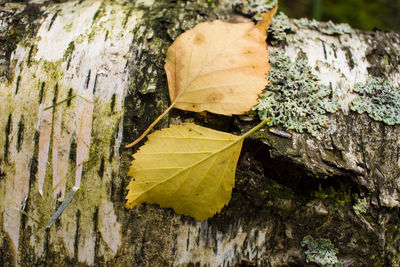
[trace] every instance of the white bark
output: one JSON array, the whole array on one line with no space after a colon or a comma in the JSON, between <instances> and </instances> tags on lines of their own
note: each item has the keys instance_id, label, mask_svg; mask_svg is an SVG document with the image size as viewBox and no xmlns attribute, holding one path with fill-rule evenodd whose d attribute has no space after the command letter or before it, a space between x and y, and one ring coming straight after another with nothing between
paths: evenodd
<instances>
[{"instance_id":1,"label":"white bark","mask_svg":"<svg viewBox=\"0 0 400 267\"><path fill-rule=\"evenodd\" d=\"M0 147L5 147L5 137L9 140L8 160L3 159L2 170L7 174L0 186L2 194L1 208L3 216L3 231L9 235L15 248L17 257L19 246L21 209L26 203L30 189L36 193L32 195L39 204L30 215L44 223L53 212L55 200L62 200L72 185L82 188L82 198L97 198L100 222L98 227L105 245L108 249L104 253L107 259L114 257L120 245L120 225L117 221L108 195L112 171L118 172L119 160L116 156L110 161L106 160L104 176L91 179L82 178L83 167L90 159L95 165L99 165L102 158L111 153L119 154L122 131L123 102L129 82L125 68L133 35L132 30L140 20L141 12L134 12L126 19L126 11L120 4L108 4L102 9L100 1L86 1L81 4L73 1L60 5L54 6L46 10L46 14L37 33L37 38L30 41L36 52L31 59L31 66L26 65L31 47L20 43L12 56L11 61L14 67L15 78L9 83L4 81L0 86L1 117L0 128L5 130L10 113L11 119L11 133L0 140ZM95 207L83 199L81 203L81 231L78 260L90 264L94 264L94 238L91 219ZM74 255L74 235L70 233L76 230L76 208L69 207L61 217L62 233L50 239L51 243L61 242L67 255ZM27 220L36 234L32 246L38 256L43 253L43 233L36 233L42 227L32 220ZM34 185L30 188L29 183L31 168L30 162L35 152L35 131L39 133L38 146L38 171L34 178ZM17 150L18 125L22 120L24 124L24 129L21 149ZM74 165L70 163L71 143L76 144L76 156ZM65 53L73 41L75 49L69 56ZM89 177L99 168L92 167L84 176ZM96 20L92 19L98 11L105 13ZM101 140L102 145L93 145L93 138ZM70 103L55 104L71 97ZM115 98L115 104L112 111L109 103ZM109 144L111 139L115 139L113 148ZM72 95L68 95L72 87Z\"/></svg>"}]
</instances>

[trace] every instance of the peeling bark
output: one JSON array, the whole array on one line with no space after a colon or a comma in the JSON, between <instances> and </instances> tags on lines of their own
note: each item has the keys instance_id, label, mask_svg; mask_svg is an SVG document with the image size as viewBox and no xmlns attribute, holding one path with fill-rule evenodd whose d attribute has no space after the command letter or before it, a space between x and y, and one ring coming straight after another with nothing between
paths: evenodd
<instances>
[{"instance_id":1,"label":"peeling bark","mask_svg":"<svg viewBox=\"0 0 400 267\"><path fill-rule=\"evenodd\" d=\"M316 136L286 129L279 125L264 129L245 142L236 173L236 184L230 204L217 215L207 221L200 223L191 218L174 214L172 210L144 204L132 210L124 209L125 188L129 181L126 175L133 151L124 149L124 145L136 138L168 105L168 93L163 63L167 47L181 33L199 22L212 20L218 17L232 21L247 20L240 14L235 14L228 0L210 4L206 1L138 1L134 3L90 0L59 3L0 3L0 226L0 266L69 265L96 266L110 264L118 266L271 266L306 265L308 248L300 246L303 238L310 235L316 239L328 239L338 249L337 258L345 266L381 265L386 266L400 264L399 248L400 232L398 215L400 204L400 126L386 124L350 110L349 105L357 95L352 90L356 83L364 82L370 77L383 78L400 88L400 35L396 33L348 31L341 32L327 24L283 19L283 26L272 31L268 40L271 51L279 51L292 60L306 59L321 83L330 87L342 109L332 114L327 114L328 120ZM227 117L210 114L197 114L175 110L157 126L189 120L221 130L239 133L257 123L256 115ZM40 232L74 186L80 188L70 204L50 228Z\"/></svg>"}]
</instances>

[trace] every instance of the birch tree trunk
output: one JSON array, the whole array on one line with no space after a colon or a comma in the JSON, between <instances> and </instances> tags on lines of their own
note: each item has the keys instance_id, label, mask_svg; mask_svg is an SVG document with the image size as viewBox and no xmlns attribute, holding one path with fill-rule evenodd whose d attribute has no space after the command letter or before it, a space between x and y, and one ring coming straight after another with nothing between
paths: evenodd
<instances>
[{"instance_id":1,"label":"birch tree trunk","mask_svg":"<svg viewBox=\"0 0 400 267\"><path fill-rule=\"evenodd\" d=\"M275 18L269 38L270 50L293 62L306 59L313 74L332 90L331 96L340 102L340 111L326 114L327 120L313 137L307 131L300 133L280 125L264 129L245 142L236 173L236 184L230 204L214 217L201 223L191 218L177 215L172 210L144 204L131 210L124 209L124 199L129 179L126 175L134 151L123 147L137 137L170 103L163 64L166 49L178 35L198 23L219 18L232 21L246 20L244 6L236 4L235 11L229 1L157 1L145 0L129 2L88 0L57 3L34 1L23 3L1 3L0 12L0 266L65 265L94 266L297 266L315 263L321 266L332 266L340 262L345 266L394 266L400 264L400 229L399 218L400 196L400 128L395 117L393 123L379 122L373 112L360 114L348 108L358 95L353 89L360 83L366 88L369 80L381 78L391 83L398 94L400 79L400 34L391 32L362 32L339 25L301 20L290 20L281 15ZM231 118L209 114L196 114L175 110L156 127L189 120L218 129L238 133L257 123L258 116L238 116ZM52 226L42 230L64 200L79 187L71 202ZM382 101L374 104L383 112L391 107L382 94Z\"/></svg>"}]
</instances>

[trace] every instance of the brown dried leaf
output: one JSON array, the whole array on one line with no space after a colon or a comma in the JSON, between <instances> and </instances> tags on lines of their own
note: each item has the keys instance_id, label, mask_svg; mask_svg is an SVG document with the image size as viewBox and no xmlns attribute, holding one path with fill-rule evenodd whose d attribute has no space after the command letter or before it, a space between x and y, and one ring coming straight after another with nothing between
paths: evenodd
<instances>
[{"instance_id":1,"label":"brown dried leaf","mask_svg":"<svg viewBox=\"0 0 400 267\"><path fill-rule=\"evenodd\" d=\"M256 26L252 23L226 23L218 20L211 22L200 23L190 30L180 35L169 48L167 54L165 68L167 75L171 104L146 130L142 135L133 142L125 146L127 148L132 147L143 139L158 122L173 108L177 108L194 112L208 111L222 115L242 114L248 111L258 103L257 98L268 82L266 78L269 69L268 58L269 54L266 48L266 32L277 9L277 5L272 11L261 15L263 19Z\"/></svg>"},{"instance_id":2,"label":"brown dried leaf","mask_svg":"<svg viewBox=\"0 0 400 267\"><path fill-rule=\"evenodd\" d=\"M168 80L170 98L174 108L197 112L206 111L225 115L242 114L250 110L257 102L258 95L265 87L267 83L266 76L269 70L268 57L268 52L266 48L266 33L272 18L277 8L263 15L263 20L256 25L252 23L226 23L219 20L197 24L193 29L181 34L168 49L165 67Z\"/></svg>"}]
</instances>

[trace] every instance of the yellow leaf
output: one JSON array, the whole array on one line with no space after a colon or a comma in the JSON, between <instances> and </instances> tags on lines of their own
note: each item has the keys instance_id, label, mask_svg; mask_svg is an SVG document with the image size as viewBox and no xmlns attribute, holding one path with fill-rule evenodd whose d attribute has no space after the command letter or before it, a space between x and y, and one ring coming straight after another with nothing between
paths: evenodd
<instances>
[{"instance_id":1,"label":"yellow leaf","mask_svg":"<svg viewBox=\"0 0 400 267\"><path fill-rule=\"evenodd\" d=\"M270 67L268 63L268 52L266 48L266 33L277 6L271 12L262 14L263 20L256 25L251 22L247 23L226 23L219 20L197 24L194 28L180 35L169 48L167 54L165 68L167 75L170 98L174 108L198 112L207 110L211 112L225 115L242 114L250 110L257 102L258 95L265 87L267 83L266 76Z\"/></svg>"},{"instance_id":2,"label":"yellow leaf","mask_svg":"<svg viewBox=\"0 0 400 267\"><path fill-rule=\"evenodd\" d=\"M273 10L267 13L261 14L263 20L256 25L252 23L227 23L217 20L212 22L200 23L190 30L180 35L167 51L165 69L167 76L171 105L145 130L141 136L131 143L125 146L127 148L131 147L141 141L159 121L173 108L197 112L206 111L225 115L242 114L248 111L258 103L257 98L267 84L266 77L270 67L268 61L269 52L266 48L266 33L273 16L277 9L277 5Z\"/></svg>"},{"instance_id":3,"label":"yellow leaf","mask_svg":"<svg viewBox=\"0 0 400 267\"><path fill-rule=\"evenodd\" d=\"M234 185L236 165L240 154L244 136L237 136L188 123L189 124L175 125L153 133L148 136L148 140L135 155L128 175L133 178L127 187L128 191L126 207L131 208L144 202L151 204L158 204L162 207L172 207L176 213L191 216L201 221L211 217L229 203Z\"/></svg>"}]
</instances>

